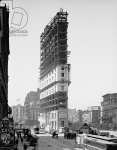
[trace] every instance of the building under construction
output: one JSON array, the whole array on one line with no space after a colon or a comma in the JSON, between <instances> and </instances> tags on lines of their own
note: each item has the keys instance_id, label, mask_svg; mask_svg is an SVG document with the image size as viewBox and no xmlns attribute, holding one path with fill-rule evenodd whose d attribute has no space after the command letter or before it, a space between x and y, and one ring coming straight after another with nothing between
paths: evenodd
<instances>
[{"instance_id":1,"label":"building under construction","mask_svg":"<svg viewBox=\"0 0 117 150\"><path fill-rule=\"evenodd\" d=\"M43 33L41 35L41 39L40 44L41 42L40 59L40 90L41 88L40 95L40 115L39 119L41 124L49 130L54 129L59 129L64 127L68 125L68 110L67 112L68 106L68 87L70 83L69 75L70 69L70 64L68 64L68 57L69 51L68 53L67 36L67 32L68 24L67 19L68 13L63 11L62 8L55 16L51 21L45 28Z\"/></svg>"}]
</instances>

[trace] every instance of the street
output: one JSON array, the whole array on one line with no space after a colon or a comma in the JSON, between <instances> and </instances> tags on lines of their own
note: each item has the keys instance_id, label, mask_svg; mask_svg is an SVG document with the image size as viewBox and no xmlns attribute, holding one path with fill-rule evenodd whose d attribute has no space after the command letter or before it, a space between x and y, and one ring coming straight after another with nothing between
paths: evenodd
<instances>
[{"instance_id":1,"label":"street","mask_svg":"<svg viewBox=\"0 0 117 150\"><path fill-rule=\"evenodd\" d=\"M39 136L38 145L36 149L37 150L82 150L80 147L79 149L77 143L76 145L74 140L70 140L64 139L64 138L63 136L59 136L59 137L58 139L54 139L48 134L40 134ZM22 141L19 141L18 148L18 150L23 150L23 146L21 142ZM28 147L28 149L26 150L30 150L34 148L31 147Z\"/></svg>"}]
</instances>

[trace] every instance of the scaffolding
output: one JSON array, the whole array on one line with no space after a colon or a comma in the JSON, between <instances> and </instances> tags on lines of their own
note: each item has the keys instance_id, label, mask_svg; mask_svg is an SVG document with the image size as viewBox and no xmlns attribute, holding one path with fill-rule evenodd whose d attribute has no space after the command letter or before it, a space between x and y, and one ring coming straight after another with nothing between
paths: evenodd
<instances>
[{"instance_id":1,"label":"scaffolding","mask_svg":"<svg viewBox=\"0 0 117 150\"><path fill-rule=\"evenodd\" d=\"M62 8L49 23L50 24L47 24L42 34L41 33L40 42L41 45L40 50L41 48L40 57L40 81L42 81L48 78L48 74L51 73L49 74L53 73L53 70L55 70L64 65L65 71L68 75L70 71L70 64L66 64L68 63L68 57L70 53L68 50L67 39L67 33L68 23L67 19L68 13L63 11ZM49 115L52 113L53 115L53 111L57 113L57 117L54 118L54 126L56 123L59 128L60 123L64 122L64 120L67 125L67 118L68 98L68 93L67 89L66 91L55 90L55 92L53 93L48 94L45 96L40 98L40 112L46 114L45 116L47 124L52 124L53 127L53 121ZM62 88L62 85L68 86L70 84L69 79L65 78L65 79L58 80L58 79L53 81L45 86L40 90L40 94L41 92L42 94L47 91L52 87L56 88L56 86L60 87L61 86ZM61 118L61 115L62 113L66 115L64 118L65 119Z\"/></svg>"},{"instance_id":2,"label":"scaffolding","mask_svg":"<svg viewBox=\"0 0 117 150\"><path fill-rule=\"evenodd\" d=\"M45 28L43 33L41 35L41 54L40 58L41 62L40 67L40 78L42 78L53 68L54 68L59 64L66 64L67 62L67 57L69 53L68 54L67 47L67 29L68 25L67 18L68 14L67 12L63 12L63 10L62 10L56 14L56 15Z\"/></svg>"}]
</instances>

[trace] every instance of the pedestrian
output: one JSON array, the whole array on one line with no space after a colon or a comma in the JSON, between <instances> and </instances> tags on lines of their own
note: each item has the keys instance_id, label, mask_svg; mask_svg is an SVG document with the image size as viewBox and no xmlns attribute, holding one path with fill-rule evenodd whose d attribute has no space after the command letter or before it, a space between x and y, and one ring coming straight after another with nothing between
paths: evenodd
<instances>
[{"instance_id":1,"label":"pedestrian","mask_svg":"<svg viewBox=\"0 0 117 150\"><path fill-rule=\"evenodd\" d=\"M15 137L15 142L18 147L18 139L19 138Z\"/></svg>"},{"instance_id":2,"label":"pedestrian","mask_svg":"<svg viewBox=\"0 0 117 150\"><path fill-rule=\"evenodd\" d=\"M23 144L23 137L21 135L20 139Z\"/></svg>"},{"instance_id":3,"label":"pedestrian","mask_svg":"<svg viewBox=\"0 0 117 150\"><path fill-rule=\"evenodd\" d=\"M74 136L75 144L77 144L77 133L74 133Z\"/></svg>"},{"instance_id":4,"label":"pedestrian","mask_svg":"<svg viewBox=\"0 0 117 150\"><path fill-rule=\"evenodd\" d=\"M24 143L23 148L25 149L23 150L27 150L27 145Z\"/></svg>"}]
</instances>

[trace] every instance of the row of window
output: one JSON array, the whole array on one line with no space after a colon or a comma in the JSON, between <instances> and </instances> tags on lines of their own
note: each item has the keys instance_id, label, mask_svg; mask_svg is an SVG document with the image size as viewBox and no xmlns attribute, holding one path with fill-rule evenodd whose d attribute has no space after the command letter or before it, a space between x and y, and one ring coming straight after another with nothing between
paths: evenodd
<instances>
[{"instance_id":1,"label":"row of window","mask_svg":"<svg viewBox=\"0 0 117 150\"><path fill-rule=\"evenodd\" d=\"M50 84L55 81L56 81L55 75L53 76L48 79L46 79L46 80L41 82L41 89L42 89ZM65 74L63 73L61 73L61 77L64 78Z\"/></svg>"},{"instance_id":2,"label":"row of window","mask_svg":"<svg viewBox=\"0 0 117 150\"><path fill-rule=\"evenodd\" d=\"M109 99L111 100L104 101L103 104L104 105L106 105L117 104L117 99Z\"/></svg>"},{"instance_id":3,"label":"row of window","mask_svg":"<svg viewBox=\"0 0 117 150\"><path fill-rule=\"evenodd\" d=\"M52 87L44 91L40 94L40 97L41 99L55 93L56 91L56 86L52 86Z\"/></svg>"},{"instance_id":4,"label":"row of window","mask_svg":"<svg viewBox=\"0 0 117 150\"><path fill-rule=\"evenodd\" d=\"M49 106L57 105L61 106L66 105L66 99L61 99L59 102L56 98L56 100L52 100L42 104L41 107L48 107L46 106L50 107Z\"/></svg>"},{"instance_id":5,"label":"row of window","mask_svg":"<svg viewBox=\"0 0 117 150\"><path fill-rule=\"evenodd\" d=\"M58 92L58 90L63 92L64 91L66 90L66 86L64 85L60 85L60 88L57 88L57 86L52 86L51 88L44 91L40 94L40 97L41 99L48 96L53 94L57 92Z\"/></svg>"},{"instance_id":6,"label":"row of window","mask_svg":"<svg viewBox=\"0 0 117 150\"><path fill-rule=\"evenodd\" d=\"M52 83L52 82L56 81L56 72L50 75L47 75L41 82L41 88L43 88L47 86L47 85Z\"/></svg>"},{"instance_id":7,"label":"row of window","mask_svg":"<svg viewBox=\"0 0 117 150\"><path fill-rule=\"evenodd\" d=\"M42 89L47 86L53 82L59 80L57 79L58 77L57 71L58 73L57 69L54 69L49 73L42 79L40 83L41 89ZM64 78L65 77L65 73L63 72L65 68L65 66L61 66L60 68L61 72L60 70L61 75L60 73L60 78Z\"/></svg>"},{"instance_id":8,"label":"row of window","mask_svg":"<svg viewBox=\"0 0 117 150\"><path fill-rule=\"evenodd\" d=\"M43 103L45 103L54 99L59 98L59 99L62 98L67 98L67 92L57 92L54 94L48 96L48 97L41 99L40 100L41 105Z\"/></svg>"}]
</instances>

